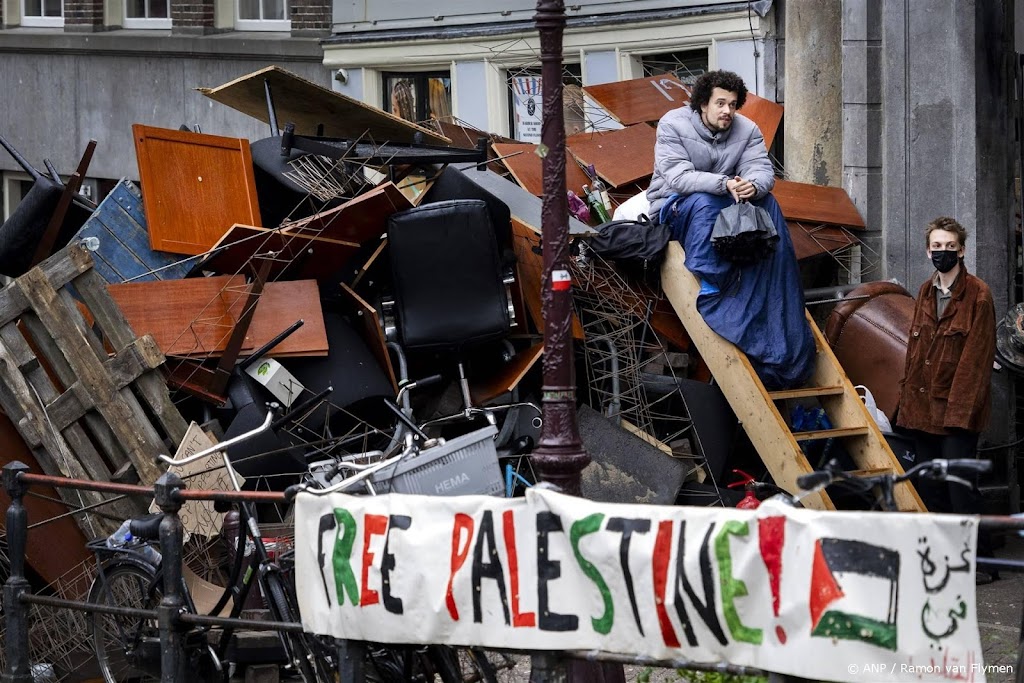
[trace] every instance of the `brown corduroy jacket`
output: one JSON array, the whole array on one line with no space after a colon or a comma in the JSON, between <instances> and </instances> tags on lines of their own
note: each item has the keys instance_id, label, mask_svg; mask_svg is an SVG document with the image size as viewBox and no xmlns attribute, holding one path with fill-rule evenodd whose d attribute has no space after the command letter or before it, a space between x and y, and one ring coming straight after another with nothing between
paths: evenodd
<instances>
[{"instance_id":1,"label":"brown corduroy jacket","mask_svg":"<svg viewBox=\"0 0 1024 683\"><path fill-rule=\"evenodd\" d=\"M897 426L943 435L956 428L978 433L986 427L991 411L990 382L996 342L994 302L989 288L981 279L969 274L961 262L961 271L951 291L952 297L941 318L937 320L935 289L931 278L923 284L919 291L907 349L906 363L897 417Z\"/></svg>"}]
</instances>

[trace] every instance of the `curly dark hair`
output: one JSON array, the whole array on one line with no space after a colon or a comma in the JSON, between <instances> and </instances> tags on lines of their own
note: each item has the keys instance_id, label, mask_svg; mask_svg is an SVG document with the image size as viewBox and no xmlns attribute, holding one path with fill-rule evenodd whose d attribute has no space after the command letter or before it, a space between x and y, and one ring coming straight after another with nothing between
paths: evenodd
<instances>
[{"instance_id":1,"label":"curly dark hair","mask_svg":"<svg viewBox=\"0 0 1024 683\"><path fill-rule=\"evenodd\" d=\"M705 72L696 81L691 91L690 106L695 111L700 112L702 106L707 105L709 101L714 88L718 87L737 94L737 109L741 109L745 102L748 91L742 78L734 72L722 70Z\"/></svg>"},{"instance_id":2,"label":"curly dark hair","mask_svg":"<svg viewBox=\"0 0 1024 683\"><path fill-rule=\"evenodd\" d=\"M954 219L950 217L938 217L929 223L925 230L926 246L930 246L930 234L935 230L941 230L951 232L956 234L961 247L965 246L968 234L966 229L958 222Z\"/></svg>"}]
</instances>

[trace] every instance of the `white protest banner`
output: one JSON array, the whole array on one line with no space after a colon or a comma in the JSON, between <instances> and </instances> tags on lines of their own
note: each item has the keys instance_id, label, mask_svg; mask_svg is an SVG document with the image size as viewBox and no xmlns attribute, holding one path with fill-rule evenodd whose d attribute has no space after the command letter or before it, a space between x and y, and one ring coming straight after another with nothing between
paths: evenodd
<instances>
[{"instance_id":1,"label":"white protest banner","mask_svg":"<svg viewBox=\"0 0 1024 683\"><path fill-rule=\"evenodd\" d=\"M530 650L597 650L652 658L734 663L822 681L985 681L977 621L973 564L977 533L977 519L948 515L810 511L768 502L757 510L606 504L531 488L525 498L313 495L301 493L296 502L296 569L301 616L305 630L334 637L381 642L434 643Z\"/></svg>"}]
</instances>

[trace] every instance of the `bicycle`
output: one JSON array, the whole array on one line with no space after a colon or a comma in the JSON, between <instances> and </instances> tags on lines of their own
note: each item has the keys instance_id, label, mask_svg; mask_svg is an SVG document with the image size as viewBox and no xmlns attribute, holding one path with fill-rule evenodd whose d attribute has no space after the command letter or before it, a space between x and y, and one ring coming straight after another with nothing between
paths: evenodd
<instances>
[{"instance_id":1,"label":"bicycle","mask_svg":"<svg viewBox=\"0 0 1024 683\"><path fill-rule=\"evenodd\" d=\"M796 497L796 501L805 496L836 484L842 485L856 492L865 493L875 490L876 502L882 511L894 512L898 510L894 493L897 484L917 479L939 482L950 482L970 487L974 485L957 475L971 476L989 472L992 468L992 461L976 459L935 459L918 463L901 474L886 472L875 474L861 474L841 470L836 460L829 461L824 469L801 475L797 479L797 486L806 492L800 496Z\"/></svg>"},{"instance_id":2,"label":"bicycle","mask_svg":"<svg viewBox=\"0 0 1024 683\"><path fill-rule=\"evenodd\" d=\"M390 644L368 643L366 649L367 660L381 680L387 683L401 683L418 680L432 680L431 672L436 673L444 683L462 683L473 681L497 683L497 670L515 667L515 661L506 654L475 648L457 648L445 645L409 646ZM387 482L397 469L399 464L416 457L430 448L444 445L444 439L430 438L415 424L408 420L405 445L401 452L391 455L376 451L340 459L332 463L321 462L313 465L306 482L288 488L285 495L290 499L302 491L319 496L340 492L378 494L374 483ZM334 517L328 517L320 523L334 524ZM348 470L353 473L341 478L343 470ZM320 547L317 554L324 557L324 549ZM511 481L506 479L506 489L511 488ZM519 475L525 485L530 483ZM323 527L324 532L333 527ZM365 459L372 462L357 462Z\"/></svg>"},{"instance_id":3,"label":"bicycle","mask_svg":"<svg viewBox=\"0 0 1024 683\"><path fill-rule=\"evenodd\" d=\"M110 548L104 539L93 540L87 545L97 555L98 571L86 598L91 604L152 610L159 605L163 592L162 565L143 552L144 545L158 541L161 513L129 520L129 530L135 541L134 545ZM262 535L252 503L238 504L240 527L233 566L223 595L208 614L217 615L232 601L231 618L239 618L246 605L246 599L254 585L258 586L274 622L298 623L297 602L285 569L269 551ZM160 643L155 620L134 616L114 616L93 612L91 621L94 650L103 679L108 683L129 679L159 679ZM307 683L328 683L334 680L328 646L301 632L277 631L286 667ZM197 627L188 633L186 645L190 667L204 680L226 680L231 673L227 655L235 629L227 626L220 631L216 646L209 643L210 627ZM249 437L269 427L273 414L272 410L261 427L180 461L160 456L170 466L186 465L219 450L234 490L242 490L225 449L232 442ZM180 587L187 612L196 613L196 605L184 578ZM245 556L254 555L253 563L243 571Z\"/></svg>"}]
</instances>

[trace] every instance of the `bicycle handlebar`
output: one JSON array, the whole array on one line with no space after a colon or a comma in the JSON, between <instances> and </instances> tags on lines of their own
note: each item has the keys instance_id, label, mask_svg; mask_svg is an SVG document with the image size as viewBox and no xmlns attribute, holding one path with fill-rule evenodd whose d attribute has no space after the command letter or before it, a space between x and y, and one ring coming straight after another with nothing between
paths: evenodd
<instances>
[{"instance_id":1,"label":"bicycle handlebar","mask_svg":"<svg viewBox=\"0 0 1024 683\"><path fill-rule=\"evenodd\" d=\"M959 474L969 475L986 473L992 470L992 461L977 459L964 458L962 459L935 459L918 463L902 474L887 473L870 476L860 476L842 471L833 463L827 464L825 469L798 476L796 484L803 490L812 490L825 487L837 481L859 481L866 485L875 484L893 484L919 477L940 480L947 480L957 483L971 485L957 476Z\"/></svg>"},{"instance_id":2,"label":"bicycle handlebar","mask_svg":"<svg viewBox=\"0 0 1024 683\"><path fill-rule=\"evenodd\" d=\"M801 475L797 479L797 486L803 490L811 490L819 487L828 485L834 478L834 473L827 470L825 471L817 471Z\"/></svg>"}]
</instances>

